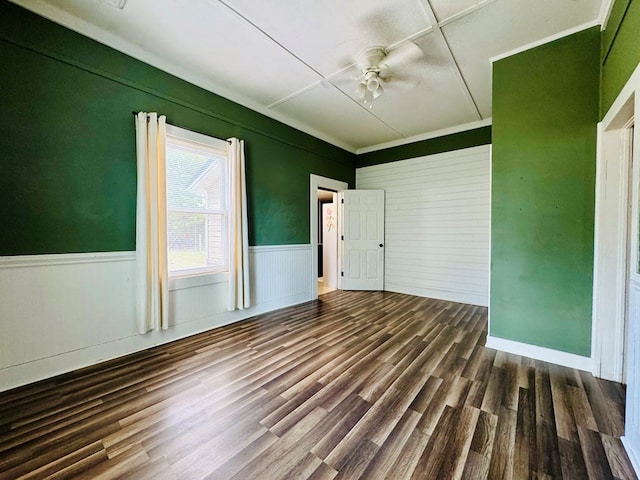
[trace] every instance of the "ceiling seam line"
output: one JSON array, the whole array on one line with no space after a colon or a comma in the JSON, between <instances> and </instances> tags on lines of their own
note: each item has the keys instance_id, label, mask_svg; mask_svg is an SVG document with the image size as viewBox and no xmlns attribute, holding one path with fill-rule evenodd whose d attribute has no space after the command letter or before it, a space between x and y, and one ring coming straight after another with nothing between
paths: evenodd
<instances>
[{"instance_id":1,"label":"ceiling seam line","mask_svg":"<svg viewBox=\"0 0 640 480\"><path fill-rule=\"evenodd\" d=\"M323 80L319 80L315 82L292 93L266 106L267 109L271 109L296 97L303 94L317 86L322 85Z\"/></svg>"},{"instance_id":2,"label":"ceiling seam line","mask_svg":"<svg viewBox=\"0 0 640 480\"><path fill-rule=\"evenodd\" d=\"M457 61L455 57L451 51L449 44L444 33L439 30L442 39L449 53L451 60L455 67L456 73L457 71L459 80L464 84L464 88L468 95L468 99L472 104L479 118L479 120L483 120L483 117L472 94L465 78L461 71Z\"/></svg>"},{"instance_id":3,"label":"ceiling seam line","mask_svg":"<svg viewBox=\"0 0 640 480\"><path fill-rule=\"evenodd\" d=\"M406 37L391 44L387 47L382 47L386 49L384 50L392 51L400 47L405 44L410 42L415 43L415 41L420 39L434 32L435 30L431 24L430 26L417 32Z\"/></svg>"},{"instance_id":4,"label":"ceiling seam line","mask_svg":"<svg viewBox=\"0 0 640 480\"><path fill-rule=\"evenodd\" d=\"M482 9L491 4L496 2L498 0L486 0L468 8L449 17L444 19L438 23L438 27L441 28L445 26L455 22L477 11Z\"/></svg>"},{"instance_id":5,"label":"ceiling seam line","mask_svg":"<svg viewBox=\"0 0 640 480\"><path fill-rule=\"evenodd\" d=\"M288 53L294 58L302 63L322 78L319 82L325 81L341 94L353 101L355 100L336 86L323 75L281 44L274 38L256 25L250 20L239 12L230 6L223 0L218 0L219 3L223 5L264 35L270 40ZM406 138L406 137L382 120L368 111L375 118L402 138ZM359 106L360 106L359 102L354 102Z\"/></svg>"},{"instance_id":6,"label":"ceiling seam line","mask_svg":"<svg viewBox=\"0 0 640 480\"><path fill-rule=\"evenodd\" d=\"M218 2L224 6L232 12L250 25L266 37L272 42L285 51L294 58L303 64L317 75L324 79L326 78L322 73L318 71L301 58L295 54L279 42L272 36L263 30L254 23L247 17L229 5L223 0L218 0Z\"/></svg>"},{"instance_id":7,"label":"ceiling seam line","mask_svg":"<svg viewBox=\"0 0 640 480\"><path fill-rule=\"evenodd\" d=\"M302 63L322 78L317 82L321 84L325 81L340 93L356 103L361 108L371 115L388 128L402 138L407 138L405 135L397 131L397 130L362 106L349 95L335 85L322 74L288 49L274 38L255 24L248 18L229 5L223 0L218 0L218 2L249 24L255 29L259 31L271 41L284 50L294 58ZM302 94L307 90L295 92L289 96L273 103L278 104ZM417 33L418 37L431 33L434 30L423 29L428 31ZM313 86L309 86L308 89L313 88ZM270 108L271 106L266 107Z\"/></svg>"},{"instance_id":8,"label":"ceiling seam line","mask_svg":"<svg viewBox=\"0 0 640 480\"><path fill-rule=\"evenodd\" d=\"M336 77L354 67L359 67L354 63L351 64L326 76L323 76L323 80L319 80L288 95L274 102L266 107L266 108L270 109L296 97L303 94L321 84L325 81L331 84L342 93L345 93L333 83L332 78ZM429 27L419 31L392 44L387 49L391 51L408 42L412 42L434 32L433 26L429 26ZM404 137L405 139L407 137L397 132L395 132Z\"/></svg>"},{"instance_id":9,"label":"ceiling seam line","mask_svg":"<svg viewBox=\"0 0 640 480\"><path fill-rule=\"evenodd\" d=\"M478 120L483 120L483 116L481 114L474 98L455 58L447 40L438 23L437 18L429 0L420 0L420 3L424 9L426 14L434 26L434 32L439 35L445 45L448 56L453 65L456 76L461 84L463 90L466 94L467 99L470 103L477 116Z\"/></svg>"}]
</instances>

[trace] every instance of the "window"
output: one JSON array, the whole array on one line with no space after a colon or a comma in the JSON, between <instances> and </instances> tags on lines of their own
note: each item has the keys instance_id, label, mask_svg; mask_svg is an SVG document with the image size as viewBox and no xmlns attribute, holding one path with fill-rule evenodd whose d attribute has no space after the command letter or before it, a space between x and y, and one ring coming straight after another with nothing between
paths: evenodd
<instances>
[{"instance_id":1,"label":"window","mask_svg":"<svg viewBox=\"0 0 640 480\"><path fill-rule=\"evenodd\" d=\"M167 125L166 147L168 266L170 277L174 277L214 273L228 270L228 186L226 141L221 140L172 126Z\"/></svg>"}]
</instances>

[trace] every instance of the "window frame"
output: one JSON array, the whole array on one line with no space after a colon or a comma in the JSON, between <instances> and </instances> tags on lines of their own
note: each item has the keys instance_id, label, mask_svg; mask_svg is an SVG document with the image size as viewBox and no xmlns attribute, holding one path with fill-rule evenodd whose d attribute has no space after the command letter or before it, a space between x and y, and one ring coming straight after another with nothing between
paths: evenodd
<instances>
[{"instance_id":1,"label":"window frame","mask_svg":"<svg viewBox=\"0 0 640 480\"><path fill-rule=\"evenodd\" d=\"M212 154L225 159L225 165L224 180L225 184L224 195L225 208L220 210L214 209L203 211L199 210L192 213L202 213L208 215L222 215L224 227L223 235L226 236L224 254L224 265L220 267L199 267L179 270L169 271L169 290L173 290L203 285L225 282L228 276L229 262L228 228L229 224L229 199L230 193L228 159L228 142L220 139L172 125L166 124L166 132L165 147L167 155L171 144L195 150ZM170 212L188 212L192 209L172 209L166 204L167 218ZM169 179L165 177L165 183ZM167 251L167 258L170 252Z\"/></svg>"}]
</instances>

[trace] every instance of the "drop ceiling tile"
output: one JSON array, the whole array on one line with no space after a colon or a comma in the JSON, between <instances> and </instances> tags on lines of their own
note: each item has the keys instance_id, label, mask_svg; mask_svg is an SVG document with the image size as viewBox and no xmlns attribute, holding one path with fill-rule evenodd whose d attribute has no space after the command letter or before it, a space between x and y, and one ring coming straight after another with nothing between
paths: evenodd
<instances>
[{"instance_id":1,"label":"drop ceiling tile","mask_svg":"<svg viewBox=\"0 0 640 480\"><path fill-rule=\"evenodd\" d=\"M474 7L484 3L492 2L494 0L428 0L439 22L441 22L459 13L472 7Z\"/></svg>"},{"instance_id":2,"label":"drop ceiling tile","mask_svg":"<svg viewBox=\"0 0 640 480\"><path fill-rule=\"evenodd\" d=\"M94 26L118 36L131 44L138 46L185 71L196 71L200 78L207 79L261 105L266 106L318 80L319 76L221 3L204 0L177 1L173 0L154 0L152 9L147 1L129 1L123 11L95 0L51 0L47 2L74 16L85 20Z\"/></svg>"},{"instance_id":3,"label":"drop ceiling tile","mask_svg":"<svg viewBox=\"0 0 640 480\"><path fill-rule=\"evenodd\" d=\"M357 56L365 51L367 47L374 45L388 46L430 27L430 23L419 0L329 0L319 1L305 0L301 1L279 0L223 0L229 5L251 21L259 25L271 36L285 47L321 73L326 76L344 68L353 63Z\"/></svg>"},{"instance_id":4,"label":"drop ceiling tile","mask_svg":"<svg viewBox=\"0 0 640 480\"><path fill-rule=\"evenodd\" d=\"M367 111L327 82L323 82L299 95L271 108L277 112L297 121L303 123L340 141L355 148L401 139L402 136L373 116Z\"/></svg>"},{"instance_id":5,"label":"drop ceiling tile","mask_svg":"<svg viewBox=\"0 0 640 480\"><path fill-rule=\"evenodd\" d=\"M457 77L441 37L435 34L429 34L416 41L416 45L422 50L423 55L420 59L398 67L392 73L391 80L383 83L384 93L372 103L371 113L399 132L405 137L409 137L458 125L480 120L461 83ZM341 90L359 102L355 93L359 71L355 67L329 79Z\"/></svg>"},{"instance_id":6,"label":"drop ceiling tile","mask_svg":"<svg viewBox=\"0 0 640 480\"><path fill-rule=\"evenodd\" d=\"M534 2L527 0L498 0L475 12L443 27L443 33L483 117L491 116L491 83L492 73L489 58L543 39L550 36L589 22L597 18L600 7L600 0L538 0Z\"/></svg>"}]
</instances>

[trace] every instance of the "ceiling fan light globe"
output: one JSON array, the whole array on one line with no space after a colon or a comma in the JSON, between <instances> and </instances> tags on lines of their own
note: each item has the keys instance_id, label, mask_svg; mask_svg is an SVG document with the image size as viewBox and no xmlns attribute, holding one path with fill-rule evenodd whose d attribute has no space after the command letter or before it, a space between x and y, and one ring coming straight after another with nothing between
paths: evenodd
<instances>
[{"instance_id":1,"label":"ceiling fan light globe","mask_svg":"<svg viewBox=\"0 0 640 480\"><path fill-rule=\"evenodd\" d=\"M373 92L377 91L380 86L380 83L376 75L373 77L367 80L366 87L369 91Z\"/></svg>"},{"instance_id":2,"label":"ceiling fan light globe","mask_svg":"<svg viewBox=\"0 0 640 480\"><path fill-rule=\"evenodd\" d=\"M379 98L382 94L383 93L383 89L381 85L379 85L377 89L372 92L372 96L374 100L375 99Z\"/></svg>"},{"instance_id":3,"label":"ceiling fan light globe","mask_svg":"<svg viewBox=\"0 0 640 480\"><path fill-rule=\"evenodd\" d=\"M367 85L364 81L360 83L359 83L357 87L355 92L357 97L360 99L364 99L366 94L367 89Z\"/></svg>"}]
</instances>

